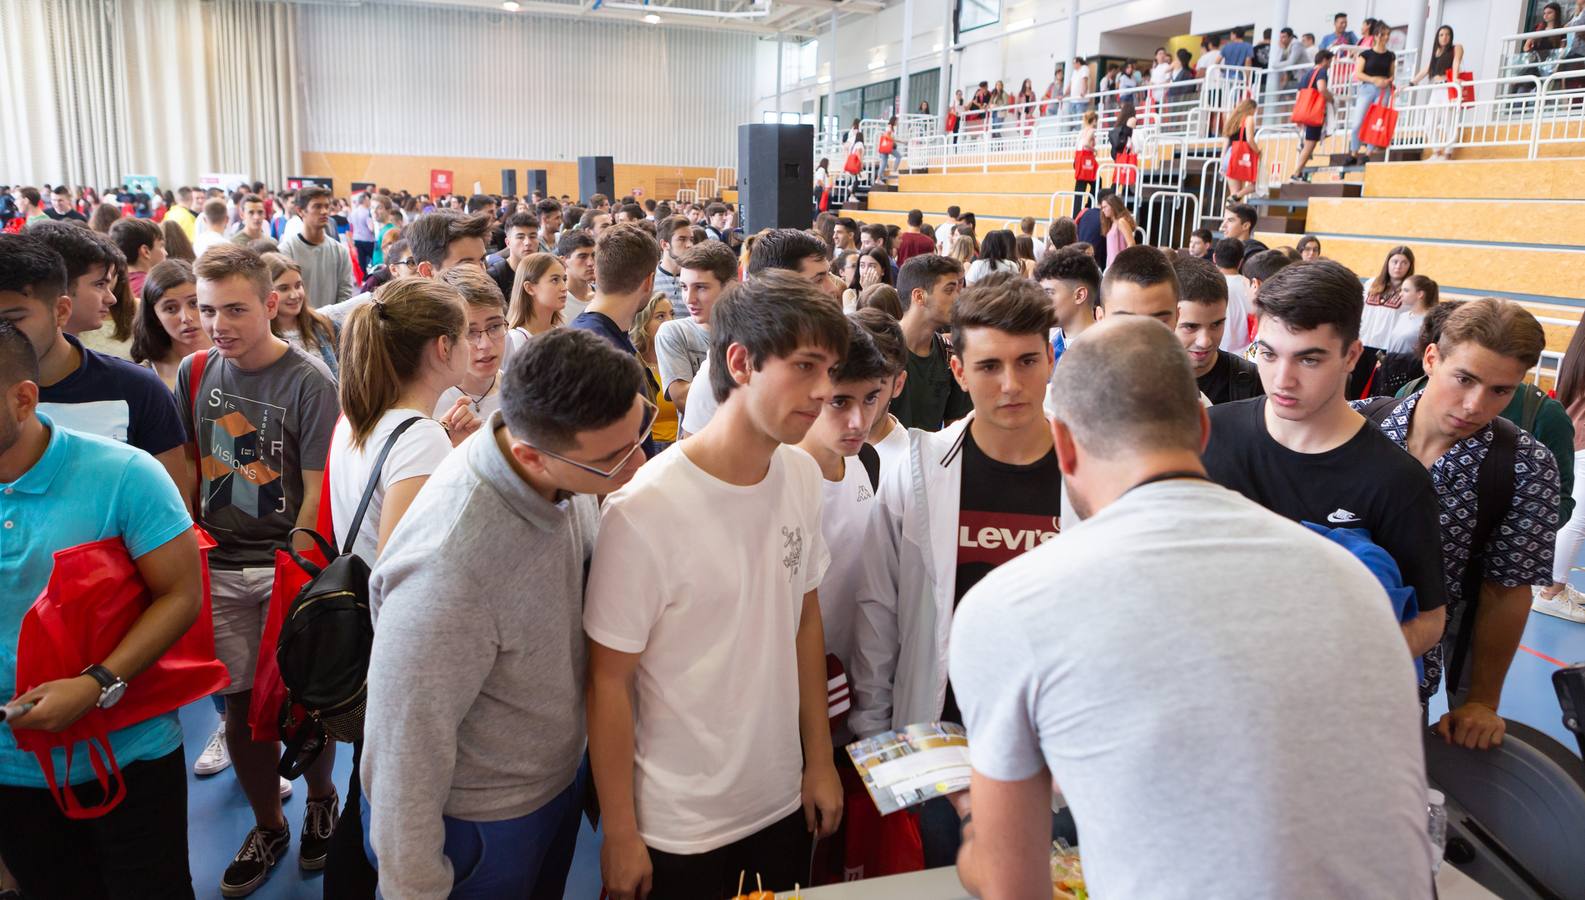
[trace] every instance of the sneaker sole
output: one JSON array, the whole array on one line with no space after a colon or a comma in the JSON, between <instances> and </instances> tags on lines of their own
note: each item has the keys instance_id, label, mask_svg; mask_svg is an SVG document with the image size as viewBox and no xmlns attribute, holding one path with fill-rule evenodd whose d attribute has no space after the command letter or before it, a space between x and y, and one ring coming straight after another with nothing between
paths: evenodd
<instances>
[{"instance_id":1,"label":"sneaker sole","mask_svg":"<svg viewBox=\"0 0 1585 900\"><path fill-rule=\"evenodd\" d=\"M1566 614L1560 611L1538 604L1532 604L1532 610L1536 612L1579 624L1585 624L1585 619L1577 618Z\"/></svg>"},{"instance_id":2,"label":"sneaker sole","mask_svg":"<svg viewBox=\"0 0 1585 900\"><path fill-rule=\"evenodd\" d=\"M314 859L299 856L299 866L301 870L310 872L324 870L328 854L327 855Z\"/></svg>"},{"instance_id":3,"label":"sneaker sole","mask_svg":"<svg viewBox=\"0 0 1585 900\"><path fill-rule=\"evenodd\" d=\"M273 866L263 873L259 878L245 886L229 886L223 883L220 887L221 897L236 898L249 896L260 888L268 879L270 874L273 870Z\"/></svg>"},{"instance_id":4,"label":"sneaker sole","mask_svg":"<svg viewBox=\"0 0 1585 900\"><path fill-rule=\"evenodd\" d=\"M231 766L231 762L228 760L224 763L217 766L201 766L196 763L193 768L193 774L202 777L214 775L225 770Z\"/></svg>"}]
</instances>

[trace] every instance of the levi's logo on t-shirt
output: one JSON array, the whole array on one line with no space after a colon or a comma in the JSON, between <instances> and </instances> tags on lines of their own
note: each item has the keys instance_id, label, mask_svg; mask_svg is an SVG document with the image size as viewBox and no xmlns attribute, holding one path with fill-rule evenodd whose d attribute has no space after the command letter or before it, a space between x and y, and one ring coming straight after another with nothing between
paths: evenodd
<instances>
[{"instance_id":1,"label":"levi's logo on t-shirt","mask_svg":"<svg viewBox=\"0 0 1585 900\"><path fill-rule=\"evenodd\" d=\"M997 566L1057 536L1059 529L1057 517L1039 515L962 510L959 517L959 564L980 562Z\"/></svg>"}]
</instances>

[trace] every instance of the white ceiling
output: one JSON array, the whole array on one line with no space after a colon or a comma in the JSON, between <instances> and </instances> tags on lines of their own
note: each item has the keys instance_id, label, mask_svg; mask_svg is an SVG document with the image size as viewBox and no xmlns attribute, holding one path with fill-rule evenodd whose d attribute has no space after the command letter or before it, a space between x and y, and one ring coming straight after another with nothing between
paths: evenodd
<instances>
[{"instance_id":1,"label":"white ceiling","mask_svg":"<svg viewBox=\"0 0 1585 900\"><path fill-rule=\"evenodd\" d=\"M646 15L659 18L654 27L684 27L734 30L770 36L781 34L789 38L810 37L828 28L831 12L836 11L840 21L854 15L869 15L882 9L896 0L516 0L518 8L510 14L525 16L544 15L581 18L591 21L615 21L646 23ZM506 13L501 0L283 0L291 2L338 6L351 6L402 3L413 5L468 8Z\"/></svg>"}]
</instances>

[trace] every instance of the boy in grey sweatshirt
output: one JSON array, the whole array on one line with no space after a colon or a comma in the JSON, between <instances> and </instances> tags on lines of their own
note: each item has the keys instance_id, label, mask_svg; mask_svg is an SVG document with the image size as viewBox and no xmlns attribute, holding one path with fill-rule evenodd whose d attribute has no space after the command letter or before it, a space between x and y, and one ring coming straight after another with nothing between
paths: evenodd
<instances>
[{"instance_id":1,"label":"boy in grey sweatshirt","mask_svg":"<svg viewBox=\"0 0 1585 900\"><path fill-rule=\"evenodd\" d=\"M597 497L624 485L645 458L639 449L654 419L653 406L640 397L645 375L636 360L587 332L559 329L532 339L513 358L503 385L501 410L444 461L421 490L380 557L370 583L375 629L361 770L365 797L364 823L377 860L382 895L401 898L562 897L588 778L581 764L586 741L584 710L585 645L581 625L585 568L593 548L598 520Z\"/></svg>"}]
</instances>

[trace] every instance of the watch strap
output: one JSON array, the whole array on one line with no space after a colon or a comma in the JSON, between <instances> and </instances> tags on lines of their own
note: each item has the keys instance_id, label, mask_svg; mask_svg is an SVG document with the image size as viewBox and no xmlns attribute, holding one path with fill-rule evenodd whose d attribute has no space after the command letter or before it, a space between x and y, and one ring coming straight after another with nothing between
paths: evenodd
<instances>
[{"instance_id":1,"label":"watch strap","mask_svg":"<svg viewBox=\"0 0 1585 900\"><path fill-rule=\"evenodd\" d=\"M95 664L87 667L81 674L90 676L99 684L102 690L108 689L122 680L102 665Z\"/></svg>"}]
</instances>

